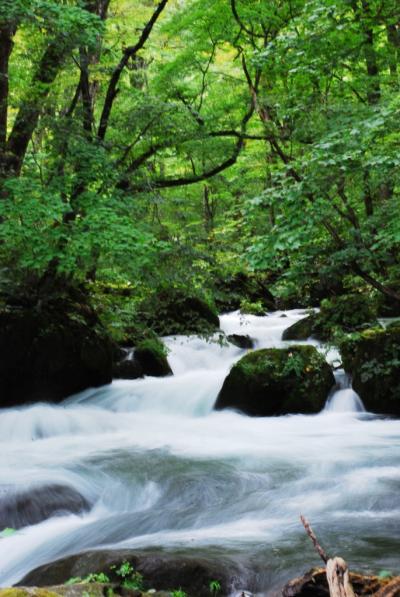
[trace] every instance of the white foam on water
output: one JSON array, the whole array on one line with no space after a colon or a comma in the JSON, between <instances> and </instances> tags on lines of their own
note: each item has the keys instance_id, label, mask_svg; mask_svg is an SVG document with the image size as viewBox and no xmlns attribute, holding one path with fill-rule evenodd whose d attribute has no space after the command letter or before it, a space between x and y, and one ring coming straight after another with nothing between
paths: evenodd
<instances>
[{"instance_id":1,"label":"white foam on water","mask_svg":"<svg viewBox=\"0 0 400 597\"><path fill-rule=\"evenodd\" d=\"M0 586L10 585L41 564L88 549L127 547L138 548L190 549L211 547L246 556L260 549L281 549L291 566L299 555L298 542L303 535L298 514L305 513L314 523L327 526L327 532L349 537L370 534L375 520L382 527L374 533L399 534L389 515L398 511L400 432L398 421L369 416L341 371L336 375L338 384L320 415L250 418L231 411L215 412L213 406L228 370L246 351L224 342L182 337L165 338L174 377L116 381L109 385L73 396L60 405L38 404L0 412L0 485L25 488L57 484L72 487L93 504L93 509L80 515L63 514L25 528L7 538L0 539ZM220 316L221 328L225 334L246 334L254 339L256 347L288 346L281 338L284 329L307 314L302 310L256 317L233 313ZM308 340L323 352L324 348L316 341ZM310 550L309 566L315 563ZM302 556L301 569L308 566Z\"/></svg>"}]
</instances>

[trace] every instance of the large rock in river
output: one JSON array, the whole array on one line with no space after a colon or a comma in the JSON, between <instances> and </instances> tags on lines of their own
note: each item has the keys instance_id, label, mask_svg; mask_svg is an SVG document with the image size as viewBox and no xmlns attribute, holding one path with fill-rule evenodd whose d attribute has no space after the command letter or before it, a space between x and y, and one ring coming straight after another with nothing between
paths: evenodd
<instances>
[{"instance_id":1,"label":"large rock in river","mask_svg":"<svg viewBox=\"0 0 400 597\"><path fill-rule=\"evenodd\" d=\"M39 302L32 305L22 305L4 306L0 311L0 407L12 406L28 402L48 400L59 401L71 394L111 382L112 378L113 345L94 312L78 293L75 301L72 297L55 299L46 303Z\"/></svg>"},{"instance_id":2,"label":"large rock in river","mask_svg":"<svg viewBox=\"0 0 400 597\"><path fill-rule=\"evenodd\" d=\"M38 523L58 514L73 513L77 514L90 509L90 504L78 491L71 487L64 485L53 484L39 487L13 488L15 487L0 487L0 530L7 527L18 529Z\"/></svg>"},{"instance_id":3,"label":"large rock in river","mask_svg":"<svg viewBox=\"0 0 400 597\"><path fill-rule=\"evenodd\" d=\"M108 575L112 582L121 581L114 570L124 562L129 562L134 569L143 575L145 588L171 590L180 588L190 596L203 597L210 597L210 581L217 580L221 585L221 595L231 594L235 581L238 577L238 566L233 562L226 559L213 559L200 556L177 556L165 553L133 552L129 550L97 550L64 558L36 569L29 573L19 584L23 586L45 586L64 583L72 577L84 577L93 572L102 572Z\"/></svg>"},{"instance_id":4,"label":"large rock in river","mask_svg":"<svg viewBox=\"0 0 400 597\"><path fill-rule=\"evenodd\" d=\"M353 385L354 390L359 394L367 410L381 414L400 415L400 326L394 326L385 330L381 329L369 329L349 336L342 342L340 347L343 365L346 371L352 375Z\"/></svg>"},{"instance_id":5,"label":"large rock in river","mask_svg":"<svg viewBox=\"0 0 400 597\"><path fill-rule=\"evenodd\" d=\"M293 413L318 413L323 407L329 392L335 382L331 369L322 355L312 346L304 346L296 345L286 349L263 349L248 353L237 363L233 367L225 380L215 405L216 410L229 408L238 410L248 415L255 416L272 416Z\"/></svg>"}]
</instances>

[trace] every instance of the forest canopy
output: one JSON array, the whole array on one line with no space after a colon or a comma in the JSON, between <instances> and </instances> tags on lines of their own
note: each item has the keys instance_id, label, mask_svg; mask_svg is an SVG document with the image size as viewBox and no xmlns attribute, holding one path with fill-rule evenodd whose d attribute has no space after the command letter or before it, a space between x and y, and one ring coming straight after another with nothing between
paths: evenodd
<instances>
[{"instance_id":1,"label":"forest canopy","mask_svg":"<svg viewBox=\"0 0 400 597\"><path fill-rule=\"evenodd\" d=\"M3 293L18 292L53 277L95 288L130 286L137 301L167 287L181 288L212 300L217 281L244 271L261 272L279 298L307 305L312 299L312 285L322 282L376 294L398 303L400 220L399 200L400 80L400 9L397 0L160 0L1 0L0 7L0 262Z\"/></svg>"}]
</instances>

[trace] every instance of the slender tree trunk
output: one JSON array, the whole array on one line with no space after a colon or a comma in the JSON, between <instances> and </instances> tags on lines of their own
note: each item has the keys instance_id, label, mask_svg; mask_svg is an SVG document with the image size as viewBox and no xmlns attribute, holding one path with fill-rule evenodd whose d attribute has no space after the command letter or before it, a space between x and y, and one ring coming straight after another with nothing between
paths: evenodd
<instances>
[{"instance_id":1,"label":"slender tree trunk","mask_svg":"<svg viewBox=\"0 0 400 597\"><path fill-rule=\"evenodd\" d=\"M7 175L19 175L21 170L28 146L34 132L37 126L40 114L42 110L43 104L49 93L51 85L54 81L63 63L67 52L70 48L64 37L60 35L49 43L39 63L33 78L29 91L20 108L7 144L6 150L10 156L10 160Z\"/></svg>"},{"instance_id":2,"label":"slender tree trunk","mask_svg":"<svg viewBox=\"0 0 400 597\"><path fill-rule=\"evenodd\" d=\"M6 144L7 140L8 121L9 87L9 62L13 47L13 40L16 30L16 25L5 24L0 27L0 180L4 177L8 169L8 161ZM1 195L4 193L0 191Z\"/></svg>"}]
</instances>

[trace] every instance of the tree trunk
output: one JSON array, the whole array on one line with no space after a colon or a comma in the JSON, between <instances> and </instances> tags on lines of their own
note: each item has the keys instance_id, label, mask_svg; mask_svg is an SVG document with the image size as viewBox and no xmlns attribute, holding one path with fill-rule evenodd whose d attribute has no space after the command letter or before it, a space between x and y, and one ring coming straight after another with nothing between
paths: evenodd
<instances>
[{"instance_id":1,"label":"tree trunk","mask_svg":"<svg viewBox=\"0 0 400 597\"><path fill-rule=\"evenodd\" d=\"M14 175L19 176L27 149L37 125L44 101L47 97L49 93L51 85L58 74L67 52L70 48L65 39L65 37L60 35L49 43L39 63L33 78L28 94L22 104L17 115L13 128L8 141L6 150L10 157L5 174L9 176Z\"/></svg>"}]
</instances>

